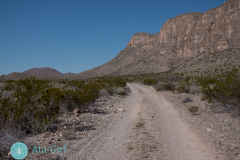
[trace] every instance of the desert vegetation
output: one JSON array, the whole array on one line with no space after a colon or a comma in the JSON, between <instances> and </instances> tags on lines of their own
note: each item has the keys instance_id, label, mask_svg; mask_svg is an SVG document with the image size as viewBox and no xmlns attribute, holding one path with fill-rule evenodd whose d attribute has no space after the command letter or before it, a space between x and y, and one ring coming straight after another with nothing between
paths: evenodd
<instances>
[{"instance_id":1,"label":"desert vegetation","mask_svg":"<svg viewBox=\"0 0 240 160\"><path fill-rule=\"evenodd\" d=\"M128 77L127 81L128 80L132 80L131 81L153 86L157 91L163 91L161 90L171 91L176 94L182 93L189 94L201 94L202 96L201 101L207 100L210 103L217 103L222 106L230 108L234 108L236 110L235 114L239 114L240 100L240 82L239 69L234 67L231 70L217 73L214 74L208 73L204 76L205 75L199 75L195 73L192 74L188 73L182 73L178 74L174 73L166 72L158 74L150 74L135 76ZM191 102L192 100L187 97L181 103Z\"/></svg>"},{"instance_id":2,"label":"desert vegetation","mask_svg":"<svg viewBox=\"0 0 240 160\"><path fill-rule=\"evenodd\" d=\"M52 80L40 80L32 77L30 78L15 80L8 80L4 82L1 82L0 95L0 144L0 155L2 155L9 150L12 144L28 134L33 134L42 133L49 129L51 123L56 119L58 115L78 108L80 113L84 112L91 103L95 102L95 100L101 96L107 96L116 94L121 95L126 95L126 82L124 79L117 77L112 77L98 78L86 80L60 80L56 81ZM12 130L19 131L19 135L12 134ZM67 132L63 135L71 139Z\"/></svg>"},{"instance_id":3,"label":"desert vegetation","mask_svg":"<svg viewBox=\"0 0 240 160\"><path fill-rule=\"evenodd\" d=\"M239 110L240 98L240 80L239 73L237 68L233 68L233 69L225 74L219 74L218 76L214 77L210 77L210 76L202 78L200 78L198 83L202 86L202 87L201 91L205 98L207 100L210 102L217 102L227 107L228 106L233 106L238 110Z\"/></svg>"}]
</instances>

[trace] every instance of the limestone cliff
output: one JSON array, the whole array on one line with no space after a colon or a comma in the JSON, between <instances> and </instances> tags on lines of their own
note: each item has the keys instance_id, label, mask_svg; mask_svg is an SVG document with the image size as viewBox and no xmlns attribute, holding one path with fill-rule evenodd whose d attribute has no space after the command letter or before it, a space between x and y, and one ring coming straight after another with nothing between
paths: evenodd
<instances>
[{"instance_id":1,"label":"limestone cliff","mask_svg":"<svg viewBox=\"0 0 240 160\"><path fill-rule=\"evenodd\" d=\"M175 42L174 45L176 45L177 56L184 57L192 57L204 52L213 52L225 50L229 48L239 48L240 46L240 0L229 0L219 7L211 9L204 13L192 13L181 15L167 21L160 30L159 43L164 43Z\"/></svg>"}]
</instances>

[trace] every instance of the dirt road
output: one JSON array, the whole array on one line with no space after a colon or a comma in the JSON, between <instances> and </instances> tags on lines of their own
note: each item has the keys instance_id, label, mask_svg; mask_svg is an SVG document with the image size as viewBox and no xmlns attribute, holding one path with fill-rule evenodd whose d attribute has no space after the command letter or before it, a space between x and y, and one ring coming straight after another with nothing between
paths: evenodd
<instances>
[{"instance_id":1,"label":"dirt road","mask_svg":"<svg viewBox=\"0 0 240 160\"><path fill-rule=\"evenodd\" d=\"M209 144L204 144L180 117L175 107L152 88L148 86L143 86L136 84L128 84L131 90L130 95L125 100L122 107L126 111L119 110L119 112L106 116L105 121L106 123L99 127L99 129L93 132L86 138L81 140L77 143L72 143L72 147L77 149L68 156L69 159L94 160L114 160L147 159L151 159L156 160L160 159L167 160L173 160L177 159L182 160L205 160L222 159L216 155Z\"/></svg>"}]
</instances>

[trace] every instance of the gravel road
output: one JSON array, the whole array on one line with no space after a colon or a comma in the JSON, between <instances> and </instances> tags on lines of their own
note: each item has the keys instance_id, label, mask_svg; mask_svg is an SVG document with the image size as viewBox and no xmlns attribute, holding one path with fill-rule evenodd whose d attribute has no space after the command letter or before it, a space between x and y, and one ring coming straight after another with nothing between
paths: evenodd
<instances>
[{"instance_id":1,"label":"gravel road","mask_svg":"<svg viewBox=\"0 0 240 160\"><path fill-rule=\"evenodd\" d=\"M205 160L222 159L218 157L208 143L203 143L198 137L183 120L179 115L178 112L170 102L166 100L163 96L150 87L137 84L128 84L132 92L125 99L121 108L124 109L112 114L107 115L97 130L88 135L88 137L72 144L72 148L77 149L68 156L69 159L94 160L114 160L147 159L151 159L156 160L160 159L167 160Z\"/></svg>"}]
</instances>

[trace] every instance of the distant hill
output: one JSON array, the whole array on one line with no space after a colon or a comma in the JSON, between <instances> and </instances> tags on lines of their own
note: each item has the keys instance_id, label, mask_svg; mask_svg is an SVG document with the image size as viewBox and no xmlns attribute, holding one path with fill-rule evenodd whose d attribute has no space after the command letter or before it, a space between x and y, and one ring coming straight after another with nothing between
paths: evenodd
<instances>
[{"instance_id":1,"label":"distant hill","mask_svg":"<svg viewBox=\"0 0 240 160\"><path fill-rule=\"evenodd\" d=\"M33 76L39 79L56 79L67 78L76 74L72 73L68 73L64 74L60 72L55 69L47 67L43 67L45 68L33 68L25 71L21 73L19 72L14 72L7 75L4 75L0 76L0 80L9 80L9 79L13 80L17 80L21 78L28 78Z\"/></svg>"},{"instance_id":2,"label":"distant hill","mask_svg":"<svg viewBox=\"0 0 240 160\"><path fill-rule=\"evenodd\" d=\"M65 75L56 70L52 68L46 67L42 68L34 68L27 70L21 73L28 74L38 76L46 75L53 76L63 76Z\"/></svg>"}]
</instances>

